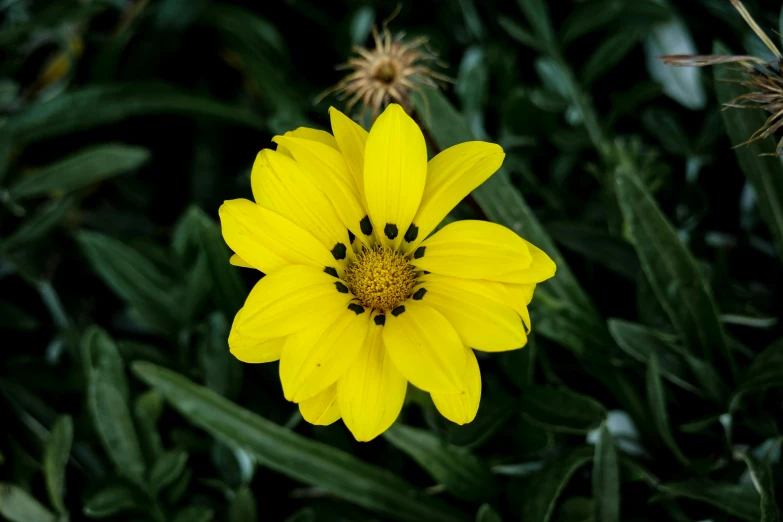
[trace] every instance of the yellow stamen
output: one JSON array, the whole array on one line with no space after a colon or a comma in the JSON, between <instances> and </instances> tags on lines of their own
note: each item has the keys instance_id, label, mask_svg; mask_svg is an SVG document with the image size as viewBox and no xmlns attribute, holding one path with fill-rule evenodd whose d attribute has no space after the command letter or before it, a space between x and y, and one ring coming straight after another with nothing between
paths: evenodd
<instances>
[{"instance_id":1,"label":"yellow stamen","mask_svg":"<svg viewBox=\"0 0 783 522\"><path fill-rule=\"evenodd\" d=\"M400 253L385 248L363 249L357 256L355 261L346 271L345 280L354 296L356 296L362 305L380 311L390 311L409 296L416 283L416 274L414 269Z\"/></svg>"}]
</instances>

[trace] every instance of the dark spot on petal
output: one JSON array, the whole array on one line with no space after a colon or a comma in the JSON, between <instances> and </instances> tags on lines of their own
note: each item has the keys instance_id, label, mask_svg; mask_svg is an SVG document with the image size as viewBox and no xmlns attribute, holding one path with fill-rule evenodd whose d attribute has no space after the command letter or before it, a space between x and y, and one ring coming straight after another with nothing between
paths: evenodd
<instances>
[{"instance_id":1,"label":"dark spot on petal","mask_svg":"<svg viewBox=\"0 0 783 522\"><path fill-rule=\"evenodd\" d=\"M373 230L373 229L369 216L365 216L360 222L360 228L363 234L367 235L368 236L372 234Z\"/></svg>"},{"instance_id":2,"label":"dark spot on petal","mask_svg":"<svg viewBox=\"0 0 783 522\"><path fill-rule=\"evenodd\" d=\"M413 241L417 238L419 229L416 225L412 224L411 224L408 229L404 237L405 241L409 243Z\"/></svg>"},{"instance_id":3,"label":"dark spot on petal","mask_svg":"<svg viewBox=\"0 0 783 522\"><path fill-rule=\"evenodd\" d=\"M417 248L413 255L414 259L418 259L424 256L426 247L422 246Z\"/></svg>"},{"instance_id":4,"label":"dark spot on petal","mask_svg":"<svg viewBox=\"0 0 783 522\"><path fill-rule=\"evenodd\" d=\"M354 303L352 303L348 305L348 309L354 312L358 315L362 314L365 310L361 305Z\"/></svg>"},{"instance_id":5,"label":"dark spot on petal","mask_svg":"<svg viewBox=\"0 0 783 522\"><path fill-rule=\"evenodd\" d=\"M396 317L405 312L405 307L404 305L400 305L392 310L392 315Z\"/></svg>"},{"instance_id":6,"label":"dark spot on petal","mask_svg":"<svg viewBox=\"0 0 783 522\"><path fill-rule=\"evenodd\" d=\"M420 300L423 298L427 291L426 289L422 287L417 290L412 296L414 300Z\"/></svg>"},{"instance_id":7,"label":"dark spot on petal","mask_svg":"<svg viewBox=\"0 0 783 522\"><path fill-rule=\"evenodd\" d=\"M393 240L397 237L398 233L398 229L396 225L394 224L386 224L385 228L384 229L384 233L388 239Z\"/></svg>"},{"instance_id":8,"label":"dark spot on petal","mask_svg":"<svg viewBox=\"0 0 783 522\"><path fill-rule=\"evenodd\" d=\"M338 292L343 293L348 293L349 291L347 287L342 283L338 281L339 282L335 282L335 286L336 286Z\"/></svg>"},{"instance_id":9,"label":"dark spot on petal","mask_svg":"<svg viewBox=\"0 0 783 522\"><path fill-rule=\"evenodd\" d=\"M348 229L348 234L350 243L353 244L353 243L355 239L355 234L354 234L349 230Z\"/></svg>"},{"instance_id":10,"label":"dark spot on petal","mask_svg":"<svg viewBox=\"0 0 783 522\"><path fill-rule=\"evenodd\" d=\"M385 320L386 316L384 315L377 315L374 317L374 321L376 325L382 326L385 324Z\"/></svg>"},{"instance_id":11,"label":"dark spot on petal","mask_svg":"<svg viewBox=\"0 0 783 522\"><path fill-rule=\"evenodd\" d=\"M336 260L341 260L346 258L347 248L343 243L337 243L331 252Z\"/></svg>"},{"instance_id":12,"label":"dark spot on petal","mask_svg":"<svg viewBox=\"0 0 783 522\"><path fill-rule=\"evenodd\" d=\"M424 270L426 271L421 272L425 275L432 273L429 271Z\"/></svg>"},{"instance_id":13,"label":"dark spot on petal","mask_svg":"<svg viewBox=\"0 0 783 522\"><path fill-rule=\"evenodd\" d=\"M334 277L339 277L337 272L335 268L333 267L326 267L324 270L324 272Z\"/></svg>"}]
</instances>

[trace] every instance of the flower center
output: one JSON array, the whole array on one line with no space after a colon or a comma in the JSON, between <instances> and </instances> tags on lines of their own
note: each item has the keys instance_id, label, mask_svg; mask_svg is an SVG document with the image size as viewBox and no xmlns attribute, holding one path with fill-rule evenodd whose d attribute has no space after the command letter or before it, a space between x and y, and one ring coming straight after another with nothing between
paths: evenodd
<instances>
[{"instance_id":1,"label":"flower center","mask_svg":"<svg viewBox=\"0 0 783 522\"><path fill-rule=\"evenodd\" d=\"M374 77L378 80L384 83L389 84L393 83L397 75L397 71L395 65L389 60L388 60L381 63L375 70Z\"/></svg>"},{"instance_id":2,"label":"flower center","mask_svg":"<svg viewBox=\"0 0 783 522\"><path fill-rule=\"evenodd\" d=\"M384 248L365 249L356 256L356 261L346 269L345 280L354 296L358 299L363 306L382 311L388 311L394 308L402 301L408 298L416 283L416 274L414 269L400 253Z\"/></svg>"}]
</instances>

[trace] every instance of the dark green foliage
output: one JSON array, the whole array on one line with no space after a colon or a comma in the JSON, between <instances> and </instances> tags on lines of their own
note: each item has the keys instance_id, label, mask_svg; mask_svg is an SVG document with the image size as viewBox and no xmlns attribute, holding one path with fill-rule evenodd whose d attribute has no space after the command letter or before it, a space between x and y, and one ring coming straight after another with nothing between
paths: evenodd
<instances>
[{"instance_id":1,"label":"dark green foliage","mask_svg":"<svg viewBox=\"0 0 783 522\"><path fill-rule=\"evenodd\" d=\"M282 396L276 364L239 364L226 345L232 321L260 274L230 265L216 210L224 200L251 196L249 174L255 155L276 135L301 126L329 129L328 108L346 106L338 96L317 97L339 81L352 45L371 45L370 30L393 14L398 2L195 0L40 2L0 0L0 416L0 520L23 522L78 520L206 522L411 520L499 522L780 521L783 504L783 166L772 138L738 148L770 115L750 110L719 108L746 91L729 66L707 70L668 67L656 59L662 54L766 53L728 0L518 0L514 2L403 2L389 29L427 38L444 63L436 71L456 79L441 92L425 87L411 99L432 154L462 141L498 142L507 153L503 167L444 219L488 219L508 227L547 252L557 264L557 275L535 289L530 343L522 351L478 355L484 389L475 421L460 427L440 417L427 396L411 386L398 424L370 443L356 443L340 421L329 427L310 426ZM780 2L744 1L764 30L780 26ZM409 239L417 230L390 230ZM360 230L372 233L369 217Z\"/></svg>"}]
</instances>

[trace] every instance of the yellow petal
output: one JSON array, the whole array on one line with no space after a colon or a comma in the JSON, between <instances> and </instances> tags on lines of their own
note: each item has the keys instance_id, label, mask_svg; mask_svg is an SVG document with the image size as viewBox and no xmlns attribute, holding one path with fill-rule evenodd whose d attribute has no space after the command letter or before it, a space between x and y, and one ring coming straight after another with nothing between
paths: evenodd
<instances>
[{"instance_id":1,"label":"yellow petal","mask_svg":"<svg viewBox=\"0 0 783 522\"><path fill-rule=\"evenodd\" d=\"M479 407L482 385L479 367L475 355L472 350L466 348L466 356L467 362L465 379L467 387L466 391L460 394L444 394L432 393L431 396L435 405L441 414L448 419L460 425L466 424L474 420Z\"/></svg>"},{"instance_id":2,"label":"yellow petal","mask_svg":"<svg viewBox=\"0 0 783 522\"><path fill-rule=\"evenodd\" d=\"M302 265L293 265L282 268L263 278L253 287L243 307L237 315L231 330L244 337L260 340L286 336L310 326L314 316L338 312L346 308L352 297L343 284L333 277L316 268Z\"/></svg>"},{"instance_id":3,"label":"yellow petal","mask_svg":"<svg viewBox=\"0 0 783 522\"><path fill-rule=\"evenodd\" d=\"M287 132L283 135L291 137L296 137L325 144L326 145L335 149L339 149L334 136L325 131L321 130L304 127L300 127L292 131ZM292 154L285 146L278 144L277 151L291 158L294 158Z\"/></svg>"},{"instance_id":4,"label":"yellow petal","mask_svg":"<svg viewBox=\"0 0 783 522\"><path fill-rule=\"evenodd\" d=\"M414 293L414 298L434 308L449 320L465 345L484 351L505 351L523 347L527 342L525 325L517 312L502 300L506 291L501 284L488 281L463 279L433 274L424 275L422 283Z\"/></svg>"},{"instance_id":5,"label":"yellow petal","mask_svg":"<svg viewBox=\"0 0 783 522\"><path fill-rule=\"evenodd\" d=\"M230 264L235 266L249 268L253 268L251 265L246 262L236 254L233 254L230 258L229 260Z\"/></svg>"},{"instance_id":6,"label":"yellow petal","mask_svg":"<svg viewBox=\"0 0 783 522\"><path fill-rule=\"evenodd\" d=\"M427 166L427 176L423 196L413 224L418 229L416 238L406 245L405 252L411 252L424 240L460 201L498 170L505 156L501 147L491 143L475 141L458 144L446 149L430 160Z\"/></svg>"},{"instance_id":7,"label":"yellow petal","mask_svg":"<svg viewBox=\"0 0 783 522\"><path fill-rule=\"evenodd\" d=\"M296 334L289 336L284 346L279 369L281 381L286 399L297 403L310 398L329 387L345 374L363 345L367 332L370 314L367 310L358 314L352 309L344 308L335 315L329 313L312 317L312 325Z\"/></svg>"},{"instance_id":8,"label":"yellow petal","mask_svg":"<svg viewBox=\"0 0 783 522\"><path fill-rule=\"evenodd\" d=\"M432 307L417 301L409 300L387 315L383 333L384 344L397 369L414 385L425 391L457 394L465 390L464 377L466 360L464 346L453 326L445 317Z\"/></svg>"},{"instance_id":9,"label":"yellow petal","mask_svg":"<svg viewBox=\"0 0 783 522\"><path fill-rule=\"evenodd\" d=\"M523 283L538 282L543 274L533 269L532 245L527 242L509 229L494 223L483 221L466 220L452 223L447 225L427 239L415 251L411 263L423 270L445 275L470 279L484 279L514 283ZM531 277L537 281L529 281Z\"/></svg>"},{"instance_id":10,"label":"yellow petal","mask_svg":"<svg viewBox=\"0 0 783 522\"><path fill-rule=\"evenodd\" d=\"M264 336L258 337L250 335L244 335L235 327L242 322L241 317L244 308L239 310L235 317L230 334L228 339L228 343L231 353L239 360L246 363L264 363L279 360L285 340L285 337L270 339Z\"/></svg>"},{"instance_id":11,"label":"yellow petal","mask_svg":"<svg viewBox=\"0 0 783 522\"><path fill-rule=\"evenodd\" d=\"M390 104L386 110L380 115L370 130L365 149L364 176L364 191L370 218L377 237L382 244L396 248L400 245L416 213L422 198L427 172L427 154L426 145L421 130L398 104Z\"/></svg>"},{"instance_id":12,"label":"yellow petal","mask_svg":"<svg viewBox=\"0 0 783 522\"><path fill-rule=\"evenodd\" d=\"M363 181L364 155L368 132L358 124L338 110L331 106L329 112L332 130L338 146L353 176L360 195L363 195Z\"/></svg>"},{"instance_id":13,"label":"yellow petal","mask_svg":"<svg viewBox=\"0 0 783 522\"><path fill-rule=\"evenodd\" d=\"M224 202L219 211L224 239L231 249L245 261L259 270L267 274L290 264L308 265L322 268L336 266L335 259L326 247L308 232L285 218L246 199L237 199Z\"/></svg>"},{"instance_id":14,"label":"yellow petal","mask_svg":"<svg viewBox=\"0 0 783 522\"><path fill-rule=\"evenodd\" d=\"M363 206L359 189L342 154L333 148L318 142L289 136L277 136L272 139L280 145L284 145L292 153L293 157L332 203L339 217L345 226L356 236L363 239L361 222L367 214Z\"/></svg>"},{"instance_id":15,"label":"yellow petal","mask_svg":"<svg viewBox=\"0 0 783 522\"><path fill-rule=\"evenodd\" d=\"M305 173L296 161L278 152L266 149L259 153L252 169L251 182L256 203L288 219L309 232L316 238L330 251L340 267L344 267L349 251L352 252L347 229L340 220L328 198L315 184L309 174Z\"/></svg>"},{"instance_id":16,"label":"yellow petal","mask_svg":"<svg viewBox=\"0 0 783 522\"><path fill-rule=\"evenodd\" d=\"M372 322L362 349L346 373L337 383L337 399L344 423L358 441L370 441L385 431L394 423L402 408L407 388L407 381L392 362L383 344L383 326L379 326Z\"/></svg>"},{"instance_id":17,"label":"yellow petal","mask_svg":"<svg viewBox=\"0 0 783 522\"><path fill-rule=\"evenodd\" d=\"M299 403L299 410L305 420L311 424L324 426L332 424L340 418L340 410L337 403L337 398L336 385L333 385L311 398Z\"/></svg>"},{"instance_id":18,"label":"yellow petal","mask_svg":"<svg viewBox=\"0 0 783 522\"><path fill-rule=\"evenodd\" d=\"M532 328L528 306L532 300L533 295L536 285L534 284L517 284L501 283L506 290L506 303L514 309L521 316L527 332L529 334Z\"/></svg>"}]
</instances>

